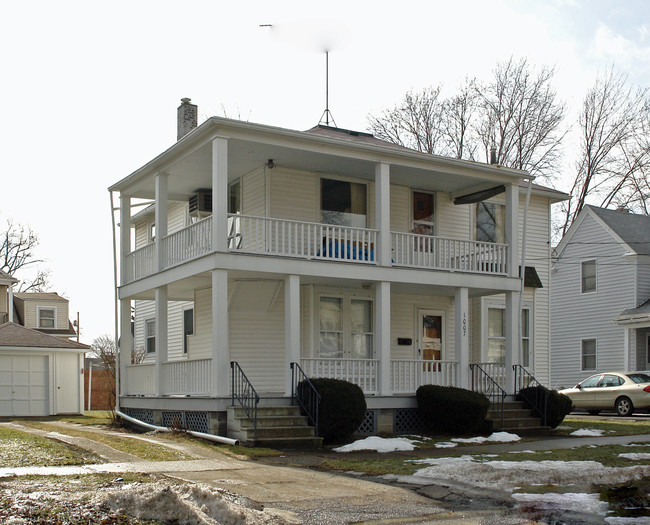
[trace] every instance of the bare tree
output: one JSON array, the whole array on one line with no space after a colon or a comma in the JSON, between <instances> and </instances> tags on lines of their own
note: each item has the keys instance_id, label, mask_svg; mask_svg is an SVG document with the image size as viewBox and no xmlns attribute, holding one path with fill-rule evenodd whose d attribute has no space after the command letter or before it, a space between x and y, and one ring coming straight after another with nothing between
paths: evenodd
<instances>
[{"instance_id":1,"label":"bare tree","mask_svg":"<svg viewBox=\"0 0 650 525\"><path fill-rule=\"evenodd\" d=\"M369 116L369 129L379 138L424 152L477 161L481 150L484 161L488 162L491 146L497 147L497 163L505 166L525 170L536 176L551 179L559 170L560 148L566 133L562 126L566 110L565 105L559 101L552 85L554 70L545 67L535 73L525 59L518 61L512 59L495 67L493 80L486 83L466 79L455 95L442 100L440 86L426 89L419 93L409 92L399 104L377 116Z\"/></svg>"},{"instance_id":2,"label":"bare tree","mask_svg":"<svg viewBox=\"0 0 650 525\"><path fill-rule=\"evenodd\" d=\"M22 270L29 269L44 261L36 257L35 249L39 242L37 234L30 228L7 220L6 229L2 234L0 245L0 270L13 276ZM36 292L45 291L50 288L49 271L37 269L35 277L30 280L22 279L18 289L19 292Z\"/></svg>"},{"instance_id":3,"label":"bare tree","mask_svg":"<svg viewBox=\"0 0 650 525\"><path fill-rule=\"evenodd\" d=\"M648 97L648 90L629 86L626 77L609 68L605 74L600 75L585 97L579 118L580 140L579 153L575 168L576 172L570 192L570 199L562 205L562 219L559 229L563 236L589 199L602 207L617 205L632 208L647 214L650 195L648 184L648 175L650 167L650 103Z\"/></svg>"},{"instance_id":4,"label":"bare tree","mask_svg":"<svg viewBox=\"0 0 650 525\"><path fill-rule=\"evenodd\" d=\"M106 334L94 339L91 346L94 354L98 357L108 377L110 389L109 396L111 421L115 421L116 415L114 410L116 398L116 350L114 338Z\"/></svg>"},{"instance_id":5,"label":"bare tree","mask_svg":"<svg viewBox=\"0 0 650 525\"><path fill-rule=\"evenodd\" d=\"M497 163L504 166L525 170L538 177L550 179L559 171L560 147L567 132L561 128L567 110L565 104L559 101L552 85L555 70L543 67L535 73L525 59L516 61L512 58L506 62L498 64L494 71L494 77L489 83L477 86L479 102L481 109L477 131L487 162L491 146L496 148Z\"/></svg>"}]
</instances>

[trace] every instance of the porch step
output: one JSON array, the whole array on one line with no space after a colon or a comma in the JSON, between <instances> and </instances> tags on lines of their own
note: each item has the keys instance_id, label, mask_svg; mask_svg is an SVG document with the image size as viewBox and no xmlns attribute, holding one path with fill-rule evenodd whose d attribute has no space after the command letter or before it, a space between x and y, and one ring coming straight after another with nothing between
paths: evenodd
<instances>
[{"instance_id":1,"label":"porch step","mask_svg":"<svg viewBox=\"0 0 650 525\"><path fill-rule=\"evenodd\" d=\"M255 435L254 425L241 407L229 407L228 412L228 436L239 439L241 443L250 446L259 446L273 448L290 448L319 449L322 444L322 438L316 436L314 427L308 425L307 417L301 415L298 406L257 406L257 435Z\"/></svg>"},{"instance_id":2,"label":"porch step","mask_svg":"<svg viewBox=\"0 0 650 525\"><path fill-rule=\"evenodd\" d=\"M501 411L491 403L486 419L493 421L494 430L510 432L520 434L542 434L550 432L550 428L541 425L541 418L534 415L532 409L526 407L524 402L520 401L505 401L503 411L503 422L501 422Z\"/></svg>"}]
</instances>

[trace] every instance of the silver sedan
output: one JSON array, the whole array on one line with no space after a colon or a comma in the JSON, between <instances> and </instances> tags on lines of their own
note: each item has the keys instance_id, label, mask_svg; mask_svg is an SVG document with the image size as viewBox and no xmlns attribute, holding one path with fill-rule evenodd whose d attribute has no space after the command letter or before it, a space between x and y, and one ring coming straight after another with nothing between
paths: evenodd
<instances>
[{"instance_id":1,"label":"silver sedan","mask_svg":"<svg viewBox=\"0 0 650 525\"><path fill-rule=\"evenodd\" d=\"M572 400L575 409L585 410L592 414L598 414L600 410L608 410L615 409L619 416L631 416L634 410L650 410L650 375L636 372L632 373L611 372L592 375L572 388L559 390L559 393L566 395Z\"/></svg>"}]
</instances>

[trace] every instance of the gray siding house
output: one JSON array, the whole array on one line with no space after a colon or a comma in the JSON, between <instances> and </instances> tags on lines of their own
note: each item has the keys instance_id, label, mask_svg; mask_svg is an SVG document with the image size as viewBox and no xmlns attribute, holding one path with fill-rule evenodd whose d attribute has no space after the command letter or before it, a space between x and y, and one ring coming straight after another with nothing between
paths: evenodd
<instances>
[{"instance_id":1,"label":"gray siding house","mask_svg":"<svg viewBox=\"0 0 650 525\"><path fill-rule=\"evenodd\" d=\"M599 372L619 370L644 370L650 368L649 352L650 338L650 220L648 216L590 206L586 206L557 247L552 273L551 310L552 314L551 367L551 383L554 388L572 386L587 376Z\"/></svg>"}]
</instances>

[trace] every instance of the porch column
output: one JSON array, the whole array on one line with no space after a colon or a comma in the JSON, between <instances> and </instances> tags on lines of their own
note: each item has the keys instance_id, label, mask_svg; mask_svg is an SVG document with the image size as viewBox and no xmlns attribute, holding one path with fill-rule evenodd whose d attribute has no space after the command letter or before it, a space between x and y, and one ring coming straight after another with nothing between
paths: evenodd
<instances>
[{"instance_id":1,"label":"porch column","mask_svg":"<svg viewBox=\"0 0 650 525\"><path fill-rule=\"evenodd\" d=\"M378 391L380 396L392 396L391 373L391 356L390 303L391 293L390 286L390 282L383 281L376 284L375 311L375 324L376 350L379 361Z\"/></svg>"},{"instance_id":2,"label":"porch column","mask_svg":"<svg viewBox=\"0 0 650 525\"><path fill-rule=\"evenodd\" d=\"M391 249L390 226L390 168L388 164L384 163L376 164L375 171L375 227L378 231L378 235L377 240L378 246L375 246L375 251L377 263L382 266L391 266Z\"/></svg>"},{"instance_id":3,"label":"porch column","mask_svg":"<svg viewBox=\"0 0 650 525\"><path fill-rule=\"evenodd\" d=\"M120 226L119 239L120 251L119 255L120 269L120 281L122 285L126 284L133 276L131 274L131 269L127 268L127 256L131 251L131 200L128 195L120 194Z\"/></svg>"},{"instance_id":4,"label":"porch column","mask_svg":"<svg viewBox=\"0 0 650 525\"><path fill-rule=\"evenodd\" d=\"M519 187L514 184L508 184L506 187L506 242L509 246L507 264L509 276L519 278L519 264L518 260L519 250L519 242L518 238L519 230Z\"/></svg>"},{"instance_id":5,"label":"porch column","mask_svg":"<svg viewBox=\"0 0 650 525\"><path fill-rule=\"evenodd\" d=\"M229 336L228 307L228 270L212 270L212 350L211 373L211 380L212 396L217 397L230 397L230 359Z\"/></svg>"},{"instance_id":6,"label":"porch column","mask_svg":"<svg viewBox=\"0 0 650 525\"><path fill-rule=\"evenodd\" d=\"M168 224L168 174L164 173L156 173L155 178L155 250L156 250L157 270L162 271L166 265L166 257L163 240L167 236Z\"/></svg>"},{"instance_id":7,"label":"porch column","mask_svg":"<svg viewBox=\"0 0 650 525\"><path fill-rule=\"evenodd\" d=\"M469 304L468 299L468 288L457 288L455 292L455 358L458 363L458 371L457 373L458 387L462 388L469 389L469 360L468 327L469 324L468 317Z\"/></svg>"},{"instance_id":8,"label":"porch column","mask_svg":"<svg viewBox=\"0 0 650 525\"><path fill-rule=\"evenodd\" d=\"M163 365L168 359L168 293L167 286L164 285L155 289L155 360L156 382L156 391L158 397L162 397L165 390L164 372Z\"/></svg>"},{"instance_id":9,"label":"porch column","mask_svg":"<svg viewBox=\"0 0 650 525\"><path fill-rule=\"evenodd\" d=\"M221 138L217 138L212 141L212 247L213 251L227 251L227 222L228 200L228 143L227 139Z\"/></svg>"},{"instance_id":10,"label":"porch column","mask_svg":"<svg viewBox=\"0 0 650 525\"><path fill-rule=\"evenodd\" d=\"M520 342L520 325L521 323L519 305L519 292L506 292L505 311L505 333L506 337L505 346L505 375L506 381L505 390L508 395L513 395L515 388L513 365L519 364L520 360L519 356Z\"/></svg>"},{"instance_id":11,"label":"porch column","mask_svg":"<svg viewBox=\"0 0 650 525\"><path fill-rule=\"evenodd\" d=\"M120 381L116 381L116 397L123 393L128 393L127 384L128 379L126 373L126 366L131 363L131 357L133 345L133 339L131 331L131 300L120 300L119 306L120 308L120 325L119 348L119 375L123 388L120 388Z\"/></svg>"},{"instance_id":12,"label":"porch column","mask_svg":"<svg viewBox=\"0 0 650 525\"><path fill-rule=\"evenodd\" d=\"M286 379L285 386L286 394L291 397L291 374L290 363L293 362L300 364L300 353L301 349L300 332L300 277L297 275L290 275L285 278L284 284L285 302L285 354L286 358L285 369Z\"/></svg>"},{"instance_id":13,"label":"porch column","mask_svg":"<svg viewBox=\"0 0 650 525\"><path fill-rule=\"evenodd\" d=\"M13 284L9 284L8 289L8 321L13 323L14 321L14 301L13 288Z\"/></svg>"}]
</instances>

